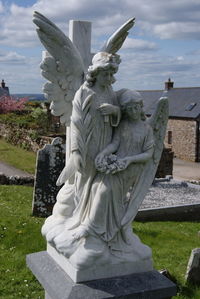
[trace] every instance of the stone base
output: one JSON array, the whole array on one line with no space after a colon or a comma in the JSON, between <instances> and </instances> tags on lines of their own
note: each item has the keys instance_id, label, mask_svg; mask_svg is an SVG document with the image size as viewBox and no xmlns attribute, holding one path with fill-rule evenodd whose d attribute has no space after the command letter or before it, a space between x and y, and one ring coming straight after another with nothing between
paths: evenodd
<instances>
[{"instance_id":1,"label":"stone base","mask_svg":"<svg viewBox=\"0 0 200 299\"><path fill-rule=\"evenodd\" d=\"M51 245L47 244L47 252L54 260L66 273L74 282L80 282L98 279L107 278L113 277L117 275L125 275L142 272L145 272L153 270L153 265L151 257L143 260L139 259L131 262L130 261L121 263L113 264L94 265L91 267L84 269L77 269L73 267L70 263L67 258L66 258L55 249Z\"/></svg>"},{"instance_id":2,"label":"stone base","mask_svg":"<svg viewBox=\"0 0 200 299\"><path fill-rule=\"evenodd\" d=\"M142 273L137 273L109 278L89 281L82 283L75 283L70 278L50 256L46 251L44 251L27 255L27 265L45 289L45 299L66 299L71 298L75 299L85 298L90 299L113 298L140 298L145 299L168 298L176 295L176 285L155 270Z\"/></svg>"}]
</instances>

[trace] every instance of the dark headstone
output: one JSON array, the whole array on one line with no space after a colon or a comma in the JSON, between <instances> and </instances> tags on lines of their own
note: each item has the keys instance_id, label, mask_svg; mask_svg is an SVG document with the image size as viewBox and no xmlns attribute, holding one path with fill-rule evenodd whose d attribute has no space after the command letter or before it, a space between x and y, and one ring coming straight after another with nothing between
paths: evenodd
<instances>
[{"instance_id":1,"label":"dark headstone","mask_svg":"<svg viewBox=\"0 0 200 299\"><path fill-rule=\"evenodd\" d=\"M81 283L75 283L70 278L49 255L46 251L44 251L27 255L27 265L45 289L46 299L80 299L85 298L89 299L112 298L130 298L145 299L168 298L175 296L177 292L175 284L155 270L147 272L115 277L106 279L93 280Z\"/></svg>"},{"instance_id":2,"label":"dark headstone","mask_svg":"<svg viewBox=\"0 0 200 299\"><path fill-rule=\"evenodd\" d=\"M189 282L196 285L200 286L200 248L197 248L192 250L190 258L188 264L187 268L186 277L187 282Z\"/></svg>"},{"instance_id":3,"label":"dark headstone","mask_svg":"<svg viewBox=\"0 0 200 299\"><path fill-rule=\"evenodd\" d=\"M165 177L173 174L173 162L174 154L170 148L164 148L162 153L161 157L157 170L155 177L158 178L165 178Z\"/></svg>"},{"instance_id":4,"label":"dark headstone","mask_svg":"<svg viewBox=\"0 0 200 299\"><path fill-rule=\"evenodd\" d=\"M36 168L35 181L33 199L33 203L32 212L34 216L46 217L52 214L52 210L54 205L56 201L56 196L61 187L56 186L56 182L59 176L65 165L65 146L63 142L62 138L58 137L53 140L51 144L46 144L43 149L39 150L37 155Z\"/></svg>"}]
</instances>

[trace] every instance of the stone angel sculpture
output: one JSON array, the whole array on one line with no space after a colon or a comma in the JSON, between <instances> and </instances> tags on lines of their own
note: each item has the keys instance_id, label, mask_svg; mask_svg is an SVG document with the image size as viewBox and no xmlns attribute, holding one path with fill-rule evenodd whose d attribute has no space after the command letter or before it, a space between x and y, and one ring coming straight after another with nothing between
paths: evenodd
<instances>
[{"instance_id":1,"label":"stone angel sculpture","mask_svg":"<svg viewBox=\"0 0 200 299\"><path fill-rule=\"evenodd\" d=\"M58 184L64 184L57 196L57 201L53 210L52 216L48 217L42 228L42 232L48 243L48 251L71 277L75 281L80 281L147 271L152 270L152 258L151 249L142 243L132 231L131 225L149 187L153 181L162 151L168 115L168 105L166 96L159 99L154 113L150 119L146 119L143 109L142 97L138 92L125 89L114 92L112 86L115 80L114 75L118 69L120 58L117 53L134 23L134 18L129 20L116 31L106 43L101 51L94 56L86 74L83 71L83 65L80 55L69 39L51 22L39 13L34 13L34 23L39 27L38 35L51 56L46 58L41 67L44 76L52 83L45 84L45 91L52 102L52 110L54 114L61 116L61 120L70 125L70 146L70 156L65 168L58 179Z\"/></svg>"}]
</instances>

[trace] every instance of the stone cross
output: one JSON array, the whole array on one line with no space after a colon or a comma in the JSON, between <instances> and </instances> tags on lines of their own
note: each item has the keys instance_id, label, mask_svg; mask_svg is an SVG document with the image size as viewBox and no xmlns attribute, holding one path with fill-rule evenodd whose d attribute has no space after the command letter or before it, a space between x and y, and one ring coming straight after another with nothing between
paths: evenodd
<instances>
[{"instance_id":1,"label":"stone cross","mask_svg":"<svg viewBox=\"0 0 200 299\"><path fill-rule=\"evenodd\" d=\"M88 67L91 63L91 62L93 55L90 51L91 51L91 22L85 21L78 21L70 20L69 25L69 37L70 39L79 51L83 60L85 69L86 72Z\"/></svg>"}]
</instances>

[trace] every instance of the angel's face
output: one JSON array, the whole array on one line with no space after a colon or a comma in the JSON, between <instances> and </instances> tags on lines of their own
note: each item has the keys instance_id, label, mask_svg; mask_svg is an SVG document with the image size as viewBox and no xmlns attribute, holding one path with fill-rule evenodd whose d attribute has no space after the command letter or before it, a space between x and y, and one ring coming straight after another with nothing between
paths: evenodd
<instances>
[{"instance_id":1,"label":"angel's face","mask_svg":"<svg viewBox=\"0 0 200 299\"><path fill-rule=\"evenodd\" d=\"M101 87L105 87L112 84L114 82L113 71L109 70L100 70L96 77L96 81Z\"/></svg>"},{"instance_id":2,"label":"angel's face","mask_svg":"<svg viewBox=\"0 0 200 299\"><path fill-rule=\"evenodd\" d=\"M139 120L141 117L142 110L142 106L140 101L133 101L126 105L125 109L126 113L129 119L136 121L134 120Z\"/></svg>"}]
</instances>

